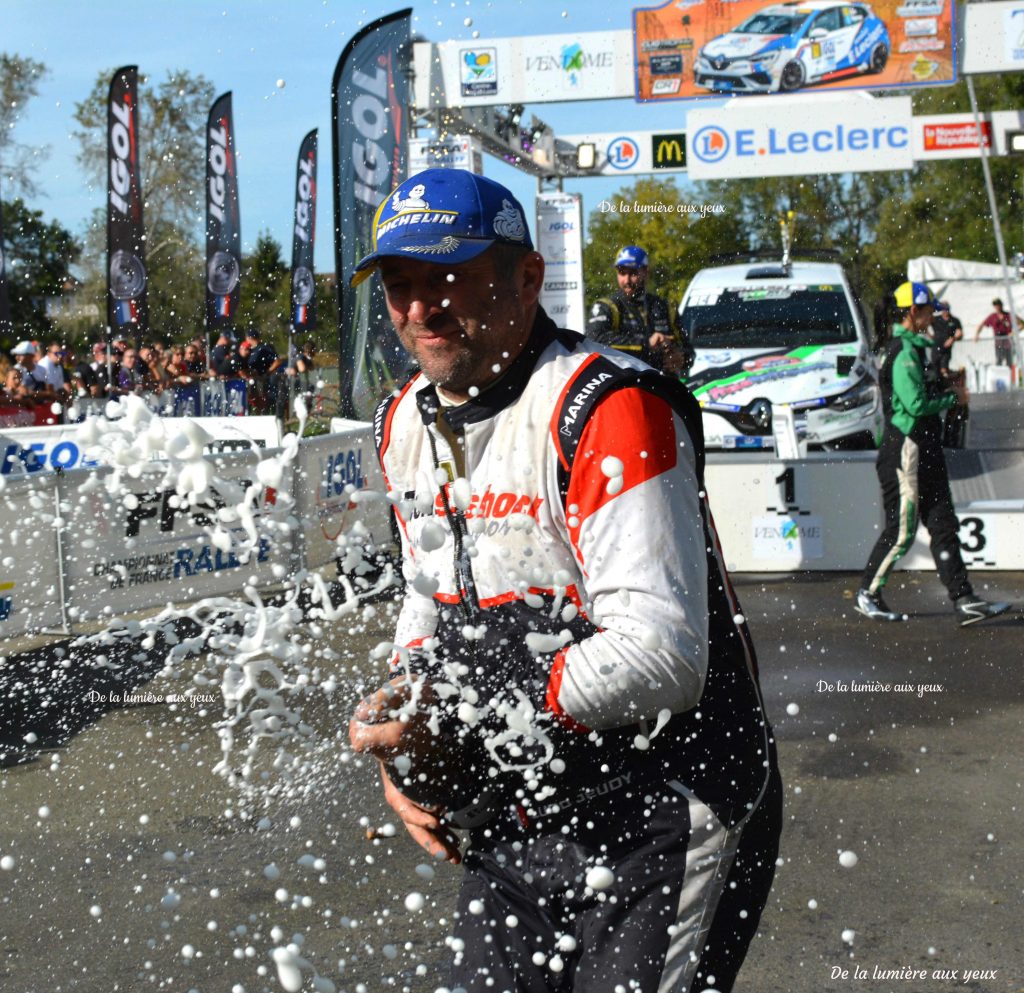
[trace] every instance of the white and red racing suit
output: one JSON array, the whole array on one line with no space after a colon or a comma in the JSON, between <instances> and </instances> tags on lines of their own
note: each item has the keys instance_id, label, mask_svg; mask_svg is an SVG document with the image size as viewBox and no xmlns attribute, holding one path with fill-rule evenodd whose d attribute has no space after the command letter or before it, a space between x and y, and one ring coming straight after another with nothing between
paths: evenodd
<instances>
[{"instance_id":1,"label":"white and red racing suit","mask_svg":"<svg viewBox=\"0 0 1024 993\"><path fill-rule=\"evenodd\" d=\"M728 990L753 934L771 882L781 816L773 734L763 711L753 646L726 574L703 487L703 447L698 406L686 389L634 359L559 328L540 310L527 346L497 382L461 406L443 406L434 387L419 374L377 410L375 428L380 458L399 526L407 587L395 639L406 663L444 686L451 738L459 742L466 759L448 771L470 840L458 922L465 946L456 957L455 982L470 990L613 990L620 979L625 989L686 991L714 976L716 989ZM599 863L614 873L612 902L586 886L587 872ZM571 936L560 977L538 961L566 943ZM492 941L485 934L511 914L520 925ZM399 785L415 797L417 769ZM482 901L485 914L466 913L470 901ZM608 929L629 939L609 942Z\"/></svg>"}]
</instances>

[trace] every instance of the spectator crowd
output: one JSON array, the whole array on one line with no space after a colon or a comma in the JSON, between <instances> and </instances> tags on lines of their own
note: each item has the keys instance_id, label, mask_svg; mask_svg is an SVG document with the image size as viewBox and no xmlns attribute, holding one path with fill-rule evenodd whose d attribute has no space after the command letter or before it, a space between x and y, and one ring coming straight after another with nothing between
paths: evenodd
<instances>
[{"instance_id":1,"label":"spectator crowd","mask_svg":"<svg viewBox=\"0 0 1024 993\"><path fill-rule=\"evenodd\" d=\"M305 342L290 363L271 343L264 341L258 329L250 328L241 339L232 330L222 330L207 358L205 341L198 337L182 345L165 346L159 342L133 344L122 338L113 339L109 350L106 341L94 341L88 354L80 354L74 346L53 341L42 346L30 341L19 342L10 352L10 359L0 355L0 407L31 409L51 406L55 414L75 401L88 398L110 399L132 394L160 395L167 391L190 387L208 380L243 380L246 384L247 406L251 413L274 413L284 417L289 399L288 376L301 393L308 391L315 350L311 342Z\"/></svg>"}]
</instances>

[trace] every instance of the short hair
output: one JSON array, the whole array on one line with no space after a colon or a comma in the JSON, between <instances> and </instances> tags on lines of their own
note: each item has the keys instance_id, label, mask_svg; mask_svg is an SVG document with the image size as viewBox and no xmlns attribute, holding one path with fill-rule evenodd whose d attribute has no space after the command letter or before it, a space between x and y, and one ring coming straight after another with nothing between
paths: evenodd
<instances>
[{"instance_id":1,"label":"short hair","mask_svg":"<svg viewBox=\"0 0 1024 993\"><path fill-rule=\"evenodd\" d=\"M1002 299L997 297L992 300L992 305L997 306L1001 308L1004 306Z\"/></svg>"},{"instance_id":2,"label":"short hair","mask_svg":"<svg viewBox=\"0 0 1024 993\"><path fill-rule=\"evenodd\" d=\"M495 274L499 282L504 283L511 282L522 259L531 253L533 249L525 246L503 243L495 243L490 249L494 265Z\"/></svg>"}]
</instances>

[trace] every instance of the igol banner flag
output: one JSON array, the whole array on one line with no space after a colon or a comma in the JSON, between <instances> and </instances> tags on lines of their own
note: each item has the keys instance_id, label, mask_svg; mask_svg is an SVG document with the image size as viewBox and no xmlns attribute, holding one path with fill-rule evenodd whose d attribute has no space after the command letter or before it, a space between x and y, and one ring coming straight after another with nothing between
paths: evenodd
<instances>
[{"instance_id":1,"label":"igol banner flag","mask_svg":"<svg viewBox=\"0 0 1024 993\"><path fill-rule=\"evenodd\" d=\"M349 41L338 60L332 84L332 139L334 180L335 254L339 305L340 399L342 416L370 419L377 400L404 378L410 361L391 327L378 279L367 280L353 290L347 283L357 261L369 251L374 212L391 190L406 178L408 139L405 116L410 99L411 9L402 10L370 23Z\"/></svg>"},{"instance_id":2,"label":"igol banner flag","mask_svg":"<svg viewBox=\"0 0 1024 993\"><path fill-rule=\"evenodd\" d=\"M206 191L206 250L207 274L206 297L207 329L231 326L237 309L241 271L241 250L236 149L231 96L229 92L219 97L212 106L207 124Z\"/></svg>"},{"instance_id":3,"label":"igol banner flag","mask_svg":"<svg viewBox=\"0 0 1024 993\"><path fill-rule=\"evenodd\" d=\"M108 270L108 324L114 336L131 337L137 341L148 332L147 277L145 262L145 236L143 220L143 200L139 169L139 116L137 86L137 66L125 66L115 73L109 89L107 125L108 189L107 218Z\"/></svg>"},{"instance_id":4,"label":"igol banner flag","mask_svg":"<svg viewBox=\"0 0 1024 993\"><path fill-rule=\"evenodd\" d=\"M317 129L307 133L301 144L297 162L292 257L292 329L294 333L310 332L316 328L316 308L314 274L314 251L317 190Z\"/></svg>"},{"instance_id":5,"label":"igol banner flag","mask_svg":"<svg viewBox=\"0 0 1024 993\"><path fill-rule=\"evenodd\" d=\"M0 334L10 333L13 329L11 318L7 285L6 260L4 248L2 198L0 196Z\"/></svg>"}]
</instances>

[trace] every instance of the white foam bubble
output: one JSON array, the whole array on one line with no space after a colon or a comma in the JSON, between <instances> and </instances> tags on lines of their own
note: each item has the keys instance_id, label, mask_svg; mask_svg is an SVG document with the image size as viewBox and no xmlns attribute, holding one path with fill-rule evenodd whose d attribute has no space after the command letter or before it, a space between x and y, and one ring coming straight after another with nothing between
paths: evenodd
<instances>
[{"instance_id":1,"label":"white foam bubble","mask_svg":"<svg viewBox=\"0 0 1024 993\"><path fill-rule=\"evenodd\" d=\"M588 871L585 878L586 885L596 891L602 891L607 889L613 885L615 881L615 876L611 869L605 866L595 866Z\"/></svg>"}]
</instances>

